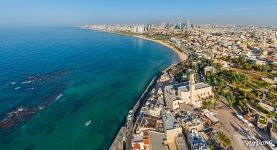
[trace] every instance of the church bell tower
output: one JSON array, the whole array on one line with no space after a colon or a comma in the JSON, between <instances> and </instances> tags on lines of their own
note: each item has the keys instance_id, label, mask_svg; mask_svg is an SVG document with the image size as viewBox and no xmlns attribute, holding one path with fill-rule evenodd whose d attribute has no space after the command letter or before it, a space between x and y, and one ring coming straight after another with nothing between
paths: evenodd
<instances>
[{"instance_id":1,"label":"church bell tower","mask_svg":"<svg viewBox=\"0 0 277 150\"><path fill-rule=\"evenodd\" d=\"M190 97L190 101L192 105L194 100L194 96L195 84L194 73L192 72L190 75L189 81L189 85Z\"/></svg>"}]
</instances>

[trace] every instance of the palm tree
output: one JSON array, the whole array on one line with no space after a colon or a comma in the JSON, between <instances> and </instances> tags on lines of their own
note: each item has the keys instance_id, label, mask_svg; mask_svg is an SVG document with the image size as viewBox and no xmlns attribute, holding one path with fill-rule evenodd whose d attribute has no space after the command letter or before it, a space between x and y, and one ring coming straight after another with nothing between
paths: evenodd
<instances>
[{"instance_id":1,"label":"palm tree","mask_svg":"<svg viewBox=\"0 0 277 150\"><path fill-rule=\"evenodd\" d=\"M209 150L215 150L214 145L210 144L212 145L209 145Z\"/></svg>"},{"instance_id":2,"label":"palm tree","mask_svg":"<svg viewBox=\"0 0 277 150\"><path fill-rule=\"evenodd\" d=\"M225 149L229 148L232 144L232 141L228 138L224 132L220 131L219 130L216 134L216 138L219 142L221 146L222 145L224 148Z\"/></svg>"},{"instance_id":3,"label":"palm tree","mask_svg":"<svg viewBox=\"0 0 277 150\"><path fill-rule=\"evenodd\" d=\"M223 144L224 149L225 149L229 148L232 144L232 141L226 136L225 136Z\"/></svg>"},{"instance_id":4,"label":"palm tree","mask_svg":"<svg viewBox=\"0 0 277 150\"><path fill-rule=\"evenodd\" d=\"M218 85L218 78L216 76L212 76L212 84L216 86Z\"/></svg>"},{"instance_id":5,"label":"palm tree","mask_svg":"<svg viewBox=\"0 0 277 150\"><path fill-rule=\"evenodd\" d=\"M219 142L221 144L223 140L224 136L224 133L220 131L219 130L216 134L216 138Z\"/></svg>"},{"instance_id":6,"label":"palm tree","mask_svg":"<svg viewBox=\"0 0 277 150\"><path fill-rule=\"evenodd\" d=\"M231 108L236 101L235 100L236 97L232 94L228 94L227 96L227 100L229 104L229 105Z\"/></svg>"}]
</instances>

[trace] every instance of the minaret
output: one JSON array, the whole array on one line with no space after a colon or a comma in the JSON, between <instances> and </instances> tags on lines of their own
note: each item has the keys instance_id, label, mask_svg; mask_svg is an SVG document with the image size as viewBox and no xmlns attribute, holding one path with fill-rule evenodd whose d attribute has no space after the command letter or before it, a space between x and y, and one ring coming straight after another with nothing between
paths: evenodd
<instances>
[{"instance_id":1,"label":"minaret","mask_svg":"<svg viewBox=\"0 0 277 150\"><path fill-rule=\"evenodd\" d=\"M195 84L194 74L193 71L190 75L189 84L190 98L190 102L191 104L195 103L192 101L194 101L194 97L193 94L194 96Z\"/></svg>"}]
</instances>

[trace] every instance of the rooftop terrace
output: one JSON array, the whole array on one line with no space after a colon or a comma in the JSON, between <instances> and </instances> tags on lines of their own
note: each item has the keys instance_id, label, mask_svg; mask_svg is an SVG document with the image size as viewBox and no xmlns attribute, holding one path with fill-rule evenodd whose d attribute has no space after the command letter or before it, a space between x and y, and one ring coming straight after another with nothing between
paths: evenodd
<instances>
[{"instance_id":1,"label":"rooftop terrace","mask_svg":"<svg viewBox=\"0 0 277 150\"><path fill-rule=\"evenodd\" d=\"M177 122L177 121L173 115L170 111L167 111L162 113L162 117L164 125L165 130L168 130L180 127L178 123Z\"/></svg>"}]
</instances>

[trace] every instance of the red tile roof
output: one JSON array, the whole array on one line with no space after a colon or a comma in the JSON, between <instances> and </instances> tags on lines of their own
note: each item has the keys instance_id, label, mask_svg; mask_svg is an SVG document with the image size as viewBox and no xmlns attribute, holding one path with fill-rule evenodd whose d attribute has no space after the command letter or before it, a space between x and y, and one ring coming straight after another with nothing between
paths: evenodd
<instances>
[{"instance_id":1,"label":"red tile roof","mask_svg":"<svg viewBox=\"0 0 277 150\"><path fill-rule=\"evenodd\" d=\"M133 144L133 149L136 150L140 150L140 144L136 143Z\"/></svg>"},{"instance_id":2,"label":"red tile roof","mask_svg":"<svg viewBox=\"0 0 277 150\"><path fill-rule=\"evenodd\" d=\"M149 139L144 139L143 141L144 145L149 145L150 143Z\"/></svg>"}]
</instances>

